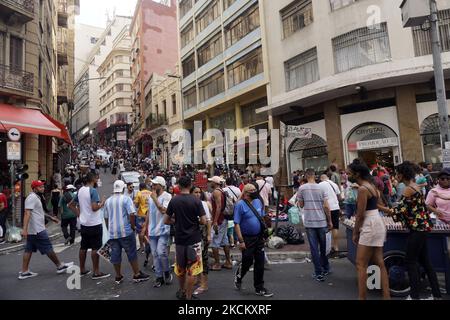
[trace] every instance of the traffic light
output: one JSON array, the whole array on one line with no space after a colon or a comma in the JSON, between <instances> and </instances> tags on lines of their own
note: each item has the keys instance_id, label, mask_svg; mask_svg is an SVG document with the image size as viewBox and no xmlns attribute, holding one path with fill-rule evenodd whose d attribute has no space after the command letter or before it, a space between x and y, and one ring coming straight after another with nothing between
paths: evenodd
<instances>
[{"instance_id":1,"label":"traffic light","mask_svg":"<svg viewBox=\"0 0 450 320\"><path fill-rule=\"evenodd\" d=\"M28 179L29 178L29 174L26 172L28 169L29 168L27 164L20 164L16 166L16 171L15 178L16 176L16 181L23 181Z\"/></svg>"}]
</instances>

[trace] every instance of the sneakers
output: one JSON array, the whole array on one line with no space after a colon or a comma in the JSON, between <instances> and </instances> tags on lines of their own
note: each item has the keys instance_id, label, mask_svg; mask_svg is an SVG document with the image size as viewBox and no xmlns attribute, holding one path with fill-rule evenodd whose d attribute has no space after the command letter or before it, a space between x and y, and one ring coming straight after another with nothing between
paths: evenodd
<instances>
[{"instance_id":1,"label":"sneakers","mask_svg":"<svg viewBox=\"0 0 450 320\"><path fill-rule=\"evenodd\" d=\"M154 288L160 288L164 283L164 278L160 277L162 278L157 278L154 284Z\"/></svg>"},{"instance_id":2,"label":"sneakers","mask_svg":"<svg viewBox=\"0 0 450 320\"><path fill-rule=\"evenodd\" d=\"M143 266L145 267L143 268L147 267L148 263L148 259L147 258L144 262Z\"/></svg>"},{"instance_id":3,"label":"sneakers","mask_svg":"<svg viewBox=\"0 0 450 320\"><path fill-rule=\"evenodd\" d=\"M263 288L263 289L256 290L255 293L257 296L272 297L274 294L267 290L268 289Z\"/></svg>"},{"instance_id":4,"label":"sneakers","mask_svg":"<svg viewBox=\"0 0 450 320\"><path fill-rule=\"evenodd\" d=\"M170 272L165 272L164 277L164 281L166 285L171 285L173 281L173 276L171 272L169 271Z\"/></svg>"},{"instance_id":5,"label":"sneakers","mask_svg":"<svg viewBox=\"0 0 450 320\"><path fill-rule=\"evenodd\" d=\"M329 271L324 271L324 273L323 271L321 275L324 277L325 277L331 274L331 272Z\"/></svg>"},{"instance_id":6,"label":"sneakers","mask_svg":"<svg viewBox=\"0 0 450 320\"><path fill-rule=\"evenodd\" d=\"M89 270L85 270L87 271L81 272L81 275L82 277L90 274L92 272Z\"/></svg>"},{"instance_id":7,"label":"sneakers","mask_svg":"<svg viewBox=\"0 0 450 320\"><path fill-rule=\"evenodd\" d=\"M0 245L3 244L7 243L6 242L6 239L5 238L1 238L0 241Z\"/></svg>"},{"instance_id":8,"label":"sneakers","mask_svg":"<svg viewBox=\"0 0 450 320\"><path fill-rule=\"evenodd\" d=\"M156 269L154 265L153 265L151 269L153 271L151 272L156 272Z\"/></svg>"},{"instance_id":9,"label":"sneakers","mask_svg":"<svg viewBox=\"0 0 450 320\"><path fill-rule=\"evenodd\" d=\"M28 271L26 272L19 272L19 276L18 278L19 280L23 280L34 277L38 276L38 273L30 272L32 271Z\"/></svg>"},{"instance_id":10,"label":"sneakers","mask_svg":"<svg viewBox=\"0 0 450 320\"><path fill-rule=\"evenodd\" d=\"M95 273L92 277L92 280L97 280L106 278L110 277L110 274L107 274L102 273L95 275Z\"/></svg>"},{"instance_id":11,"label":"sneakers","mask_svg":"<svg viewBox=\"0 0 450 320\"><path fill-rule=\"evenodd\" d=\"M313 277L316 281L320 282L324 282L325 280L325 278L322 274L318 275L313 274Z\"/></svg>"},{"instance_id":12,"label":"sneakers","mask_svg":"<svg viewBox=\"0 0 450 320\"><path fill-rule=\"evenodd\" d=\"M234 285L237 290L241 290L242 288L242 279L239 275L240 271L240 266L239 266L235 273L234 281Z\"/></svg>"},{"instance_id":13,"label":"sneakers","mask_svg":"<svg viewBox=\"0 0 450 320\"><path fill-rule=\"evenodd\" d=\"M65 246L69 245L70 241L71 241L70 238L67 238L64 243L64 245L67 245Z\"/></svg>"},{"instance_id":14,"label":"sneakers","mask_svg":"<svg viewBox=\"0 0 450 320\"><path fill-rule=\"evenodd\" d=\"M133 279L134 282L137 283L149 280L150 278L150 276L140 271L138 276L134 276Z\"/></svg>"},{"instance_id":15,"label":"sneakers","mask_svg":"<svg viewBox=\"0 0 450 320\"><path fill-rule=\"evenodd\" d=\"M69 268L73 266L74 263L72 262L68 263L65 263L60 266L62 267L57 268L57 273L59 274L66 273Z\"/></svg>"},{"instance_id":16,"label":"sneakers","mask_svg":"<svg viewBox=\"0 0 450 320\"><path fill-rule=\"evenodd\" d=\"M124 276L119 276L121 277L116 277L115 279L115 283L119 285L120 284L123 282L124 278Z\"/></svg>"}]
</instances>

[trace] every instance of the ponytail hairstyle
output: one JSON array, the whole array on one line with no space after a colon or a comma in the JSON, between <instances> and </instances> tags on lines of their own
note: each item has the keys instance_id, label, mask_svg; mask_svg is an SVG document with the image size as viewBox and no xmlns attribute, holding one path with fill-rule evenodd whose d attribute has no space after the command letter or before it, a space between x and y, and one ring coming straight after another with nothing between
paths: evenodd
<instances>
[{"instance_id":1,"label":"ponytail hairstyle","mask_svg":"<svg viewBox=\"0 0 450 320\"><path fill-rule=\"evenodd\" d=\"M358 174L360 178L367 181L371 183L373 183L373 176L371 175L369 167L366 164L362 159L355 159L348 167L353 173Z\"/></svg>"}]
</instances>

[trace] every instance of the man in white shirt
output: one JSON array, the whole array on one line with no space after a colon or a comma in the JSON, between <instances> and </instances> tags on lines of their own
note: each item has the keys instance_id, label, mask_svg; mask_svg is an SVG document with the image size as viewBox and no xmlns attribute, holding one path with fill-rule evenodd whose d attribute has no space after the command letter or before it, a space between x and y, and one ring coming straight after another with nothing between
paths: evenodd
<instances>
[{"instance_id":1,"label":"man in white shirt","mask_svg":"<svg viewBox=\"0 0 450 320\"><path fill-rule=\"evenodd\" d=\"M325 174L320 176L321 181L318 186L324 191L327 196L329 205L330 206L332 225L333 225L332 234L332 247L330 255L333 256L339 252L338 238L339 224L339 220L341 212L339 203L340 189L338 185L329 179L327 175Z\"/></svg>"},{"instance_id":2,"label":"man in white shirt","mask_svg":"<svg viewBox=\"0 0 450 320\"><path fill-rule=\"evenodd\" d=\"M264 179L262 175L258 174L256 178L256 184L257 182L259 192L264 204L264 209L267 215L268 212L269 202L269 195L271 194L272 190L270 186Z\"/></svg>"},{"instance_id":3,"label":"man in white shirt","mask_svg":"<svg viewBox=\"0 0 450 320\"><path fill-rule=\"evenodd\" d=\"M270 193L269 203L274 203L274 180L272 176L267 176L265 179L265 180L269 185L271 189L271 195Z\"/></svg>"}]
</instances>

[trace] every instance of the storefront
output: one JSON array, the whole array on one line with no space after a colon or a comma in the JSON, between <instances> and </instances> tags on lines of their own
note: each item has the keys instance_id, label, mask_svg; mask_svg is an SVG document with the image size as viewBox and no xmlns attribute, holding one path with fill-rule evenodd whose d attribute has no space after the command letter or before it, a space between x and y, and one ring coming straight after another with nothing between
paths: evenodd
<instances>
[{"instance_id":1,"label":"storefront","mask_svg":"<svg viewBox=\"0 0 450 320\"><path fill-rule=\"evenodd\" d=\"M391 128L383 124L373 122L361 125L355 128L348 137L347 142L347 147L349 159L351 161L356 158L362 158L370 168L376 165L393 169L396 165L400 163L400 157L399 138L395 131Z\"/></svg>"},{"instance_id":2,"label":"storefront","mask_svg":"<svg viewBox=\"0 0 450 320\"><path fill-rule=\"evenodd\" d=\"M312 168L316 170L316 172L322 172L327 169L329 164L327 146L326 141L317 135L313 134L311 139L303 138L294 140L288 150L289 154L290 172Z\"/></svg>"},{"instance_id":3,"label":"storefront","mask_svg":"<svg viewBox=\"0 0 450 320\"><path fill-rule=\"evenodd\" d=\"M442 165L442 156L441 137L439 125L439 114L433 114L424 119L422 123L421 122L420 130L422 141L425 160L428 163L432 163L436 170L440 169Z\"/></svg>"}]
</instances>

